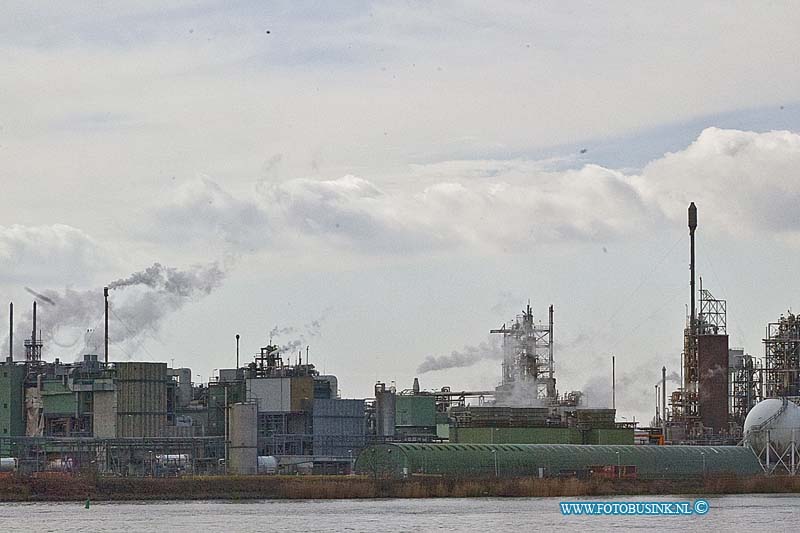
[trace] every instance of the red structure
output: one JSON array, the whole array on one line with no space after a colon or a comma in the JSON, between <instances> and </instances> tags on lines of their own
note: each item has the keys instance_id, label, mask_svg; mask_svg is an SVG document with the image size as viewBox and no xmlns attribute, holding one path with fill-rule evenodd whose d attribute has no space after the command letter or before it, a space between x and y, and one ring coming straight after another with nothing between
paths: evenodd
<instances>
[{"instance_id":1,"label":"red structure","mask_svg":"<svg viewBox=\"0 0 800 533\"><path fill-rule=\"evenodd\" d=\"M713 429L716 433L728 430L728 353L729 343L728 335L698 335L697 344L699 408L700 419L704 427Z\"/></svg>"}]
</instances>

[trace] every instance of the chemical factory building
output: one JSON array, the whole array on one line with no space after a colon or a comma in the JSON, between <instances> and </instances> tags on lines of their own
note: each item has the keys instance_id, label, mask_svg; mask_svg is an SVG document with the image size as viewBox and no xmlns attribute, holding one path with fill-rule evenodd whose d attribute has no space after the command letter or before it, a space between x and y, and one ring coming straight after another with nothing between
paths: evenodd
<instances>
[{"instance_id":1,"label":"chemical factory building","mask_svg":"<svg viewBox=\"0 0 800 533\"><path fill-rule=\"evenodd\" d=\"M688 446L663 446L540 444L517 445L509 444L494 445L480 444L383 444L368 447L361 452L356 463L356 472L367 475L402 477L406 475L424 474L457 477L472 477L555 476L585 472L612 472L613 477L635 477L641 479L681 479L706 475L722 475L751 476L764 473L756 456L749 448L730 446L708 447Z\"/></svg>"}]
</instances>

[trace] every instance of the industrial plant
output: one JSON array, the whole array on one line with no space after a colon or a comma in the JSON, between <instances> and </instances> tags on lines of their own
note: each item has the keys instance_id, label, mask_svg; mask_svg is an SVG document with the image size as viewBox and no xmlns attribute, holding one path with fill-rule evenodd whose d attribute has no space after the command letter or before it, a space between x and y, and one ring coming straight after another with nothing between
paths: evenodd
<instances>
[{"instance_id":1,"label":"industrial plant","mask_svg":"<svg viewBox=\"0 0 800 533\"><path fill-rule=\"evenodd\" d=\"M416 377L408 389L378 381L372 398L340 398L338 376L321 374L310 360L310 349L286 354L270 340L257 353L240 361L240 337L236 334L236 366L222 369L209 382L193 383L191 370L158 362L108 361L109 292L104 288L105 330L103 355L90 353L77 362L45 361L47 349L37 329L37 302L32 303L32 329L24 344L25 354L13 354L14 305L9 304L9 352L0 372L0 471L27 474L58 471L67 475L87 472L110 476L152 476L298 474L409 476L470 476L601 477L635 479L678 478L716 474L795 474L797 470L797 434L800 428L800 318L790 313L766 326L763 359L729 346L726 301L715 298L695 271L697 207L689 205L690 295L680 359L664 362L653 422L645 428L634 422L618 422L613 397L611 409L589 408L581 391L558 391L554 347L554 305L548 307L546 321L536 320L530 302L520 314L489 333L501 337L503 350L500 384L490 390L460 390L445 386L426 390ZM680 387L667 395L666 365L680 368Z\"/></svg>"}]
</instances>

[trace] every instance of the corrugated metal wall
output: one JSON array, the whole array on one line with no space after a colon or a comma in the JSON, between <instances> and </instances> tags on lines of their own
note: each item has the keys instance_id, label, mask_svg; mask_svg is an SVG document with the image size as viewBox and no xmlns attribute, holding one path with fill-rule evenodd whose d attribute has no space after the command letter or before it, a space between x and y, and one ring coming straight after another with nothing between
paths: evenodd
<instances>
[{"instance_id":1,"label":"corrugated metal wall","mask_svg":"<svg viewBox=\"0 0 800 533\"><path fill-rule=\"evenodd\" d=\"M310 376L303 376L291 378L291 411L296 412L312 410L312 404L314 396L314 379Z\"/></svg>"},{"instance_id":2,"label":"corrugated metal wall","mask_svg":"<svg viewBox=\"0 0 800 533\"><path fill-rule=\"evenodd\" d=\"M452 427L450 431L450 442L455 443L508 444L583 444L582 435L579 430L572 428L517 428L465 427Z\"/></svg>"},{"instance_id":3,"label":"corrugated metal wall","mask_svg":"<svg viewBox=\"0 0 800 533\"><path fill-rule=\"evenodd\" d=\"M8 364L0 364L0 437L25 435L26 426L25 422L24 393L23 387L26 371L24 365Z\"/></svg>"},{"instance_id":4,"label":"corrugated metal wall","mask_svg":"<svg viewBox=\"0 0 800 533\"><path fill-rule=\"evenodd\" d=\"M537 476L541 470L549 475L588 469L594 466L636 466L638 477L642 479L678 479L718 474L732 474L742 476L762 475L762 470L756 455L748 448L733 446L648 446L544 444L515 444L493 445L471 444L386 444L370 446L359 454L356 464L356 471L365 474L402 476L405 468L408 474L419 473L459 477L503 476Z\"/></svg>"},{"instance_id":5,"label":"corrugated metal wall","mask_svg":"<svg viewBox=\"0 0 800 533\"><path fill-rule=\"evenodd\" d=\"M117 415L116 402L116 391L95 391L93 397L93 435L97 438L112 438L116 437L116 419Z\"/></svg>"},{"instance_id":6,"label":"corrugated metal wall","mask_svg":"<svg viewBox=\"0 0 800 533\"><path fill-rule=\"evenodd\" d=\"M157 363L126 362L115 364L116 372L115 380L117 389L117 437L157 437L163 435L166 424L167 363Z\"/></svg>"},{"instance_id":7,"label":"corrugated metal wall","mask_svg":"<svg viewBox=\"0 0 800 533\"><path fill-rule=\"evenodd\" d=\"M344 457L355 456L365 443L365 407L364 400L352 399L319 399L314 401L313 408L313 438L314 454L327 456Z\"/></svg>"},{"instance_id":8,"label":"corrugated metal wall","mask_svg":"<svg viewBox=\"0 0 800 533\"><path fill-rule=\"evenodd\" d=\"M395 407L395 418L396 427L398 432L411 434L424 433L424 429L429 428L435 434L436 420L436 416L435 397L431 395L415 395L411 396L397 395Z\"/></svg>"},{"instance_id":9,"label":"corrugated metal wall","mask_svg":"<svg viewBox=\"0 0 800 533\"><path fill-rule=\"evenodd\" d=\"M78 413L77 395L66 386L62 380L57 380L53 381L44 381L42 385L42 397L44 413L47 415L55 415L74 416Z\"/></svg>"},{"instance_id":10,"label":"corrugated metal wall","mask_svg":"<svg viewBox=\"0 0 800 533\"><path fill-rule=\"evenodd\" d=\"M288 412L292 410L291 384L293 378L255 378L246 380L247 392L247 399L258 402L258 410L262 412Z\"/></svg>"}]
</instances>

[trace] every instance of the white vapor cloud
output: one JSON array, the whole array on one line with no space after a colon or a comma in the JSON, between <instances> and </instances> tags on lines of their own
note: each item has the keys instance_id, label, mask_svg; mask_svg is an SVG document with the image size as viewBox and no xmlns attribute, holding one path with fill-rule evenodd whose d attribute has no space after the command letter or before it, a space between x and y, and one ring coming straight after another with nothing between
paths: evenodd
<instances>
[{"instance_id":1,"label":"white vapor cloud","mask_svg":"<svg viewBox=\"0 0 800 533\"><path fill-rule=\"evenodd\" d=\"M115 359L126 359L135 354L148 337L156 335L165 319L188 304L209 294L221 284L225 274L216 263L180 269L155 264L146 269L108 284L111 289L110 297L109 338ZM45 289L37 292L37 297L50 303L40 308L37 325L47 349L48 359L54 355L64 358L75 358L85 353L98 353L102 345L102 333L94 330L102 327L104 302L102 290L78 290L67 288L63 290ZM32 326L32 312L27 310L20 313L15 324L15 354L24 354L23 339L30 337Z\"/></svg>"},{"instance_id":2,"label":"white vapor cloud","mask_svg":"<svg viewBox=\"0 0 800 533\"><path fill-rule=\"evenodd\" d=\"M191 239L217 238L239 247L314 245L365 253L415 253L463 248L488 251L520 252L538 244L592 241L603 242L638 235L667 218L681 218L690 200L701 206L704 228L733 232L767 230L794 235L800 230L800 212L793 208L800 199L796 169L800 167L800 135L790 132L759 133L708 128L687 148L652 161L637 174L590 164L580 168L555 171L530 161L465 161L418 165L413 169L416 187L386 188L361 177L350 175L331 180L296 179L261 185L251 199L239 200L208 177L182 186L175 197L159 207L156 218L168 234L179 233Z\"/></svg>"}]
</instances>

